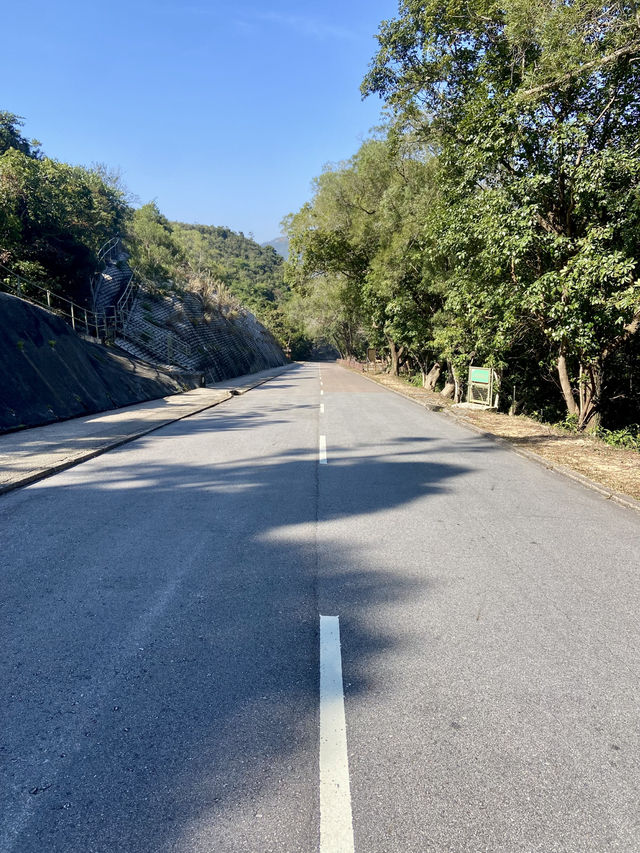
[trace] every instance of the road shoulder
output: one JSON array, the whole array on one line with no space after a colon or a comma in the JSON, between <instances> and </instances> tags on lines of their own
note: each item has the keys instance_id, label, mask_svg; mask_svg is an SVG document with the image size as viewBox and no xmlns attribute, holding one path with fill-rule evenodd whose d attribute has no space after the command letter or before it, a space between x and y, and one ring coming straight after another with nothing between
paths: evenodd
<instances>
[{"instance_id":1,"label":"road shoulder","mask_svg":"<svg viewBox=\"0 0 640 853\"><path fill-rule=\"evenodd\" d=\"M455 408L450 401L440 395L412 385L404 380L387 374L361 373L364 377L430 410L452 419L462 426L506 447L522 456L562 475L568 477L597 492L606 499L640 512L640 452L611 447L599 440L583 435L574 435L523 416L512 417L499 413Z\"/></svg>"},{"instance_id":2,"label":"road shoulder","mask_svg":"<svg viewBox=\"0 0 640 853\"><path fill-rule=\"evenodd\" d=\"M239 377L209 386L122 408L7 434L0 436L0 494L24 486L81 463L179 420L189 417L248 391L274 378L289 369L292 365L281 367Z\"/></svg>"}]
</instances>

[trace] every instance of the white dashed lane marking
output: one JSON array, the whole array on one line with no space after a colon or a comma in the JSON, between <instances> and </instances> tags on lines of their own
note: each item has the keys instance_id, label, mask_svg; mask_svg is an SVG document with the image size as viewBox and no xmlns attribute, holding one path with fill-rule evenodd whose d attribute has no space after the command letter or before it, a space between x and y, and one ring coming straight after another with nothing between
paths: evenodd
<instances>
[{"instance_id":1,"label":"white dashed lane marking","mask_svg":"<svg viewBox=\"0 0 640 853\"><path fill-rule=\"evenodd\" d=\"M321 616L320 621L320 853L354 853L354 844L351 805L342 672L339 620L337 616Z\"/></svg>"},{"instance_id":2,"label":"white dashed lane marking","mask_svg":"<svg viewBox=\"0 0 640 853\"><path fill-rule=\"evenodd\" d=\"M320 435L319 440L319 464L327 464L326 435Z\"/></svg>"}]
</instances>

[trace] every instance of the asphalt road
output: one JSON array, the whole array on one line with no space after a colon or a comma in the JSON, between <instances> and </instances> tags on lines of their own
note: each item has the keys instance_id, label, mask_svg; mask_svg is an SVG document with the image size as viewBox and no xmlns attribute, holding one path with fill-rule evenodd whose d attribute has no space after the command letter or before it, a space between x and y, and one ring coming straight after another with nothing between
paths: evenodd
<instances>
[{"instance_id":1,"label":"asphalt road","mask_svg":"<svg viewBox=\"0 0 640 853\"><path fill-rule=\"evenodd\" d=\"M638 851L640 847L640 535L639 516L338 366L299 366L263 386L29 487L0 497L1 591L0 850L4 853L225 853L229 851L304 853L321 849L319 615L339 617L354 848L357 853L477 851ZM325 842L322 853L341 853L347 846Z\"/></svg>"}]
</instances>

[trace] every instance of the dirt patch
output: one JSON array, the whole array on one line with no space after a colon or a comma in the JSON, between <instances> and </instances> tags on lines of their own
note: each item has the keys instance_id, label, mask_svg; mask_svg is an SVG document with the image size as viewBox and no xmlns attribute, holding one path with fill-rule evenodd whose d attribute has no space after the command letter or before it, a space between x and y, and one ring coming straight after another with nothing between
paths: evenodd
<instances>
[{"instance_id":1,"label":"dirt patch","mask_svg":"<svg viewBox=\"0 0 640 853\"><path fill-rule=\"evenodd\" d=\"M488 433L501 437L515 445L547 460L553 465L564 466L600 484L613 492L620 492L640 501L640 453L630 450L614 448L597 439L571 434L523 416L512 417L500 413L466 409L452 408L452 402L438 394L414 386L402 379L385 374L368 373L369 377L382 385L420 402L429 408L438 411L447 410L459 420L470 424Z\"/></svg>"}]
</instances>

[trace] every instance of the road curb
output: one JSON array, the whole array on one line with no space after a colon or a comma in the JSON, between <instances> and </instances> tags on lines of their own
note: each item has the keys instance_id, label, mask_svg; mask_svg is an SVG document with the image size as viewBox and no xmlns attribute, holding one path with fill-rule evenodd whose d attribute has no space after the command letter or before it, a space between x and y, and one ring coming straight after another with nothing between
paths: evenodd
<instances>
[{"instance_id":1,"label":"road curb","mask_svg":"<svg viewBox=\"0 0 640 853\"><path fill-rule=\"evenodd\" d=\"M14 482L0 485L0 494L4 494L14 490L31 484L90 460L104 453L156 431L170 424L175 423L223 403L236 396L240 396L255 388L268 382L290 369L293 365L287 365L271 375L237 389L227 391L220 389L225 396L213 402L182 415L165 420L150 427L120 438L110 441L101 447L74 457L27 475Z\"/></svg>"},{"instance_id":2,"label":"road curb","mask_svg":"<svg viewBox=\"0 0 640 853\"><path fill-rule=\"evenodd\" d=\"M507 439L489 432L459 416L449 408L445 406L441 407L421 401L395 388L391 388L362 372L347 368L362 376L375 384L436 414L450 418L460 426L478 434L506 448L520 456L544 467L549 470L564 476L601 495L606 499L626 508L640 513L640 501L622 493L614 491L568 467L552 462L535 452L518 447Z\"/></svg>"}]
</instances>

